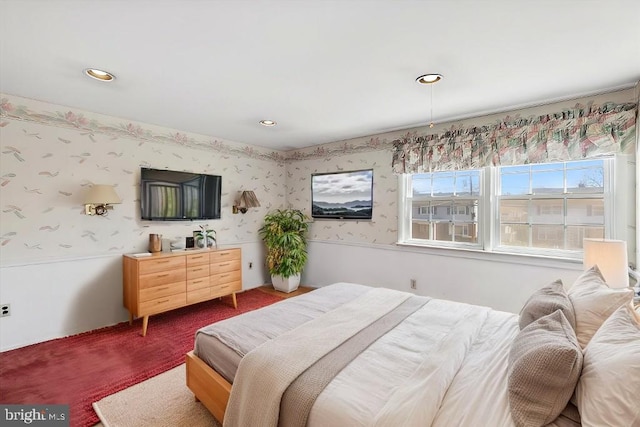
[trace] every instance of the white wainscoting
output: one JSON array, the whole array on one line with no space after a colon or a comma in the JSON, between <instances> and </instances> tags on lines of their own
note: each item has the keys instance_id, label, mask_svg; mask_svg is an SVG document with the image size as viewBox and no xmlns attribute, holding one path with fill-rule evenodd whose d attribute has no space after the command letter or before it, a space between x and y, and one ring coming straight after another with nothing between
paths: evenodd
<instances>
[{"instance_id":1,"label":"white wainscoting","mask_svg":"<svg viewBox=\"0 0 640 427\"><path fill-rule=\"evenodd\" d=\"M48 340L75 334L111 325L128 320L128 311L123 307L122 294L122 254L111 254L84 258L62 259L0 266L0 304L10 304L11 316L0 318L0 352ZM225 245L225 247L241 247L243 258L243 289L251 289L269 282L264 265L264 250L261 241ZM254 267L249 269L250 261Z\"/></svg>"},{"instance_id":2,"label":"white wainscoting","mask_svg":"<svg viewBox=\"0 0 640 427\"><path fill-rule=\"evenodd\" d=\"M531 292L560 277L568 288L580 273L582 267L580 263L490 254L479 254L459 251L378 245L368 245L321 241L309 241L309 258L302 280L303 285L322 286L341 281L352 282L410 291L410 279L417 280L417 294L489 306L499 310L518 312ZM106 255L83 258L45 261L4 266L0 268L0 304L11 304L11 316L0 319L0 351L3 351L74 334L126 321L129 315L122 305L122 266L121 255ZM230 247L241 247L243 252L243 289L251 289L270 282L264 263L264 248L260 241L224 245Z\"/></svg>"},{"instance_id":3,"label":"white wainscoting","mask_svg":"<svg viewBox=\"0 0 640 427\"><path fill-rule=\"evenodd\" d=\"M301 283L312 286L324 286L337 282L351 282L395 289L434 297L487 306L499 310L517 313L532 292L556 279L562 279L567 289L583 270L580 262L472 252L440 249L382 245L367 245L320 241L310 241L308 248L309 257ZM416 279L417 288L414 292L410 287L410 279Z\"/></svg>"}]
</instances>

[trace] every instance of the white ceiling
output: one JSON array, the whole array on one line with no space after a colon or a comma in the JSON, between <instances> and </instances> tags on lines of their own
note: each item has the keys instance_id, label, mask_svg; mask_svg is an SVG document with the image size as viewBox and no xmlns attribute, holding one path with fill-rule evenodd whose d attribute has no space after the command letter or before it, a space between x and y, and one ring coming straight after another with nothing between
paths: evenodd
<instances>
[{"instance_id":1,"label":"white ceiling","mask_svg":"<svg viewBox=\"0 0 640 427\"><path fill-rule=\"evenodd\" d=\"M640 80L640 0L476 0L472 1L342 0L257 1L152 0L0 0L0 90L5 93L133 120L280 150L285 150L424 125L430 121L430 88L415 83L416 77L427 72L440 72L445 78L433 87L433 119L441 122L630 87ZM112 84L93 81L81 73L87 66L105 69L118 76ZM268 129L257 124L260 119L276 119L278 126Z\"/></svg>"}]
</instances>

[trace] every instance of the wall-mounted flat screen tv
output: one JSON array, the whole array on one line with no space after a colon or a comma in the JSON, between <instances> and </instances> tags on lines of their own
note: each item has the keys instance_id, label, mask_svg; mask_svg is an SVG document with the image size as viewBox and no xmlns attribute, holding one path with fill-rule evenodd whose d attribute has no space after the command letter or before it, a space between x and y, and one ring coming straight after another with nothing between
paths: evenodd
<instances>
[{"instance_id":1,"label":"wall-mounted flat screen tv","mask_svg":"<svg viewBox=\"0 0 640 427\"><path fill-rule=\"evenodd\" d=\"M160 220L164 221L177 220L196 220L221 219L221 176L166 170L146 168L141 168L141 219L146 220Z\"/></svg>"},{"instance_id":2,"label":"wall-mounted flat screen tv","mask_svg":"<svg viewBox=\"0 0 640 427\"><path fill-rule=\"evenodd\" d=\"M312 217L320 219L347 219L368 220L372 219L373 187L373 169L364 170L313 174L311 179L312 201Z\"/></svg>"}]
</instances>

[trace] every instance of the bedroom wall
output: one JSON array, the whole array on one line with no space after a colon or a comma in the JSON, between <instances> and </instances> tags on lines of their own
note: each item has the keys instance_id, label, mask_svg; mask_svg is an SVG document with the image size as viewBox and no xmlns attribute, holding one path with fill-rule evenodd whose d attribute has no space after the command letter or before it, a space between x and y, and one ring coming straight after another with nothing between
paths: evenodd
<instances>
[{"instance_id":1,"label":"bedroom wall","mask_svg":"<svg viewBox=\"0 0 640 427\"><path fill-rule=\"evenodd\" d=\"M342 280L409 290L409 279L417 279L417 293L489 306L515 312L533 290L558 277L570 283L582 270L579 263L401 246L396 245L398 185L397 177L391 173L389 142L407 131L391 132L286 153L92 113L9 95L1 95L0 115L0 304L11 304L12 316L0 318L0 351L113 324L128 319L122 304L121 253L146 251L149 233L160 233L166 238L190 235L199 223L207 223L217 230L221 245L242 247L244 288L254 288L270 281L263 265L264 254L257 232L265 212L286 204L310 213L310 173L374 168L374 217L372 221L315 221L310 228L309 259L302 282L319 287ZM140 165L223 175L223 219L189 224L145 222L139 221L138 182ZM83 216L82 195L91 183L113 184L123 201L105 218ZM639 98L630 90L519 111L526 116L580 103L625 102ZM231 205L239 190L254 189L262 205L244 215L231 215ZM635 218L635 196L632 190L620 202L628 206L626 218ZM465 125L485 123L506 114L499 114L454 123ZM623 179L635 186L633 169ZM438 131L453 124L445 122L430 131ZM429 128L415 128L411 132L428 133ZM635 251L634 238L630 238L630 250ZM636 226L632 220L628 225L632 233Z\"/></svg>"},{"instance_id":2,"label":"bedroom wall","mask_svg":"<svg viewBox=\"0 0 640 427\"><path fill-rule=\"evenodd\" d=\"M0 318L0 351L125 321L129 315L122 306L122 253L147 252L149 233L160 233L166 239L190 236L199 224L206 224L216 230L220 246L243 247L243 287L250 288L264 284L268 276L263 266L263 250L257 232L266 211L285 204L285 168L283 154L252 146L91 113L8 95L2 95L0 133L0 304L11 304L11 316ZM140 166L218 174L223 176L222 216L220 220L185 222L153 222L140 220L139 191ZM123 201L105 217L84 215L83 195L91 184L112 184ZM254 190L262 206L237 215L231 213L233 202L241 190Z\"/></svg>"},{"instance_id":3,"label":"bedroom wall","mask_svg":"<svg viewBox=\"0 0 640 427\"><path fill-rule=\"evenodd\" d=\"M505 311L518 312L530 294L550 281L561 278L568 287L581 272L582 266L580 261L561 261L527 257L453 250L401 246L397 245L398 179L391 171L391 153L389 143L408 131L404 130L354 139L287 153L288 204L310 215L311 207L310 174L315 173L374 168L374 202L372 221L315 220L310 228L309 260L302 278L303 282L315 286L322 286L338 281L349 281L410 291L410 279L417 279L417 294L489 306ZM490 124L509 115L527 116L559 111L579 104L614 102L619 103L636 101L635 88L621 91L455 122L438 124L432 130L427 127L409 130L420 134L436 133L452 127ZM619 182L625 182L629 191L620 195L615 205L620 208L618 218L620 234L625 235L629 243L630 261L635 258L636 201L635 160L632 156L623 157L624 168L619 168Z\"/></svg>"}]
</instances>

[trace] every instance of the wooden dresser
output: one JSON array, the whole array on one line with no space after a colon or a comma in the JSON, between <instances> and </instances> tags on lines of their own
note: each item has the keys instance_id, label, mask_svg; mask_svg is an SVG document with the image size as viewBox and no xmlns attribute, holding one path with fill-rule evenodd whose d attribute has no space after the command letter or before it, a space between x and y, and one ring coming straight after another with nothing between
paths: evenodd
<instances>
[{"instance_id":1,"label":"wooden dresser","mask_svg":"<svg viewBox=\"0 0 640 427\"><path fill-rule=\"evenodd\" d=\"M146 335L149 316L173 309L227 295L231 296L234 308L237 308L236 293L242 289L241 249L235 248L220 250L201 250L167 253L155 253L150 256L137 257L133 255L123 255L123 301L130 314L129 319L130 325L135 317L143 317L142 336Z\"/></svg>"}]
</instances>

